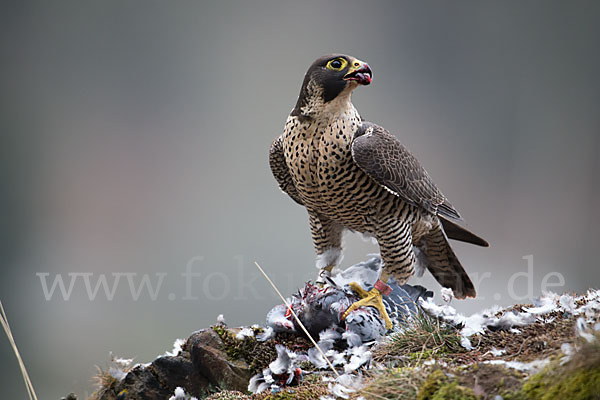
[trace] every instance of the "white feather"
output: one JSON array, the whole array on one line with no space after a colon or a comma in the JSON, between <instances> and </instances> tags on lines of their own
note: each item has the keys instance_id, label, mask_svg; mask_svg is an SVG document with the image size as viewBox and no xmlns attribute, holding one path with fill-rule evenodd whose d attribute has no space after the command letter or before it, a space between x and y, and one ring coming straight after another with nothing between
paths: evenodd
<instances>
[{"instance_id":1,"label":"white feather","mask_svg":"<svg viewBox=\"0 0 600 400\"><path fill-rule=\"evenodd\" d=\"M174 392L174 396L172 396L168 399L171 400L185 400L185 393L184 389L180 387L176 387L175 391Z\"/></svg>"},{"instance_id":2,"label":"white feather","mask_svg":"<svg viewBox=\"0 0 600 400\"><path fill-rule=\"evenodd\" d=\"M177 356L182 349L182 347L185 343L185 339L181 339L180 338L176 339L173 345L173 349L169 352L170 351L165 352L164 356L170 356L172 357Z\"/></svg>"},{"instance_id":3,"label":"white feather","mask_svg":"<svg viewBox=\"0 0 600 400\"><path fill-rule=\"evenodd\" d=\"M441 293L442 300L447 303L451 303L449 302L454 298L454 294L452 289L450 288L442 287L440 291Z\"/></svg>"},{"instance_id":4,"label":"white feather","mask_svg":"<svg viewBox=\"0 0 600 400\"><path fill-rule=\"evenodd\" d=\"M265 341L270 339L274 337L275 335L274 329L272 327L268 326L265 329L264 327L264 331L256 336L256 339L259 341Z\"/></svg>"},{"instance_id":5,"label":"white feather","mask_svg":"<svg viewBox=\"0 0 600 400\"><path fill-rule=\"evenodd\" d=\"M347 331L342 334L342 338L346 341L349 347L352 348L359 346L362 344L362 340L360 336L356 333L351 331Z\"/></svg>"},{"instance_id":6,"label":"white feather","mask_svg":"<svg viewBox=\"0 0 600 400\"><path fill-rule=\"evenodd\" d=\"M356 347L352 349L352 355L349 363L344 366L345 374L356 370L363 365L367 364L371 360L372 354L367 348L366 346L359 346L361 347Z\"/></svg>"},{"instance_id":7,"label":"white feather","mask_svg":"<svg viewBox=\"0 0 600 400\"><path fill-rule=\"evenodd\" d=\"M317 254L316 266L319 270L329 266L337 266L341 261L343 257L342 252L340 248L329 248L324 252L318 255Z\"/></svg>"},{"instance_id":8,"label":"white feather","mask_svg":"<svg viewBox=\"0 0 600 400\"><path fill-rule=\"evenodd\" d=\"M506 353L506 350L502 349L498 349L494 347L492 347L492 349L490 351L491 354L495 356L500 356Z\"/></svg>"},{"instance_id":9,"label":"white feather","mask_svg":"<svg viewBox=\"0 0 600 400\"><path fill-rule=\"evenodd\" d=\"M576 322L576 328L577 334L585 339L588 343L593 343L591 342L595 341L595 336L591 333L587 331L587 325L584 319L585 318L579 317Z\"/></svg>"},{"instance_id":10,"label":"white feather","mask_svg":"<svg viewBox=\"0 0 600 400\"><path fill-rule=\"evenodd\" d=\"M285 346L281 345L276 345L276 350L278 355L277 359L269 364L269 370L278 375L288 372L293 369L292 366L292 361L291 352L288 352Z\"/></svg>"},{"instance_id":11,"label":"white feather","mask_svg":"<svg viewBox=\"0 0 600 400\"><path fill-rule=\"evenodd\" d=\"M246 328L242 328L236 335L236 339L241 340L242 340L246 337L254 337L254 332L251 328L245 327Z\"/></svg>"},{"instance_id":12,"label":"white feather","mask_svg":"<svg viewBox=\"0 0 600 400\"><path fill-rule=\"evenodd\" d=\"M494 360L484 361L484 363L494 365L503 365L509 368L515 369L520 371L524 371L534 373L542 369L550 363L550 359L535 360L527 363L516 361Z\"/></svg>"},{"instance_id":13,"label":"white feather","mask_svg":"<svg viewBox=\"0 0 600 400\"><path fill-rule=\"evenodd\" d=\"M328 364L324 357L323 356L318 350L316 347L313 347L308 350L308 354L309 360L316 368L321 369L328 368Z\"/></svg>"}]
</instances>

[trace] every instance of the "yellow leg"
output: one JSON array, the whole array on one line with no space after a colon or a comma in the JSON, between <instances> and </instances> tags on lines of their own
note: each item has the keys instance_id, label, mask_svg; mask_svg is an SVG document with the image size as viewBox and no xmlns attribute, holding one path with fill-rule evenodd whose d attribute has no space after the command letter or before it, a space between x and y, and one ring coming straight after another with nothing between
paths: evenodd
<instances>
[{"instance_id":1,"label":"yellow leg","mask_svg":"<svg viewBox=\"0 0 600 400\"><path fill-rule=\"evenodd\" d=\"M381 291L375 288L374 288L367 292L357 282L351 282L349 285L353 291L357 293L362 299L352 304L343 314L342 319L344 319L353 311L360 307L367 306L375 307L379 311L380 315L384 320L387 329L391 329L393 326L383 303L383 296Z\"/></svg>"}]
</instances>

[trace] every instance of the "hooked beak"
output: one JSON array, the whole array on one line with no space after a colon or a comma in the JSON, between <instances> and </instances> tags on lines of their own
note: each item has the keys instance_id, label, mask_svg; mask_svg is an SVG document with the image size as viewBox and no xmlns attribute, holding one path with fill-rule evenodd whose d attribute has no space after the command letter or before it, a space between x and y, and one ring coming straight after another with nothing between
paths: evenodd
<instances>
[{"instance_id":1,"label":"hooked beak","mask_svg":"<svg viewBox=\"0 0 600 400\"><path fill-rule=\"evenodd\" d=\"M345 75L343 79L349 81L355 81L361 85L369 85L372 80L372 72L368 64L359 60L354 60L351 67L349 68L349 72Z\"/></svg>"}]
</instances>

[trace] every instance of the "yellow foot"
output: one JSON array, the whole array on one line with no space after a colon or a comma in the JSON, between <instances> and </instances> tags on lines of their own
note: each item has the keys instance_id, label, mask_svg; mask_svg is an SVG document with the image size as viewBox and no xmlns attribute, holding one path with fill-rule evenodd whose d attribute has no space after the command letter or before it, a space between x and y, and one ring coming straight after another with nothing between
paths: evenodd
<instances>
[{"instance_id":1,"label":"yellow foot","mask_svg":"<svg viewBox=\"0 0 600 400\"><path fill-rule=\"evenodd\" d=\"M352 304L343 314L342 319L344 319L353 311L360 307L367 306L375 307L379 311L380 315L384 320L387 329L391 329L393 326L383 303L383 295L378 289L374 288L367 292L357 282L351 282L349 285L351 289L359 295L362 299Z\"/></svg>"}]
</instances>

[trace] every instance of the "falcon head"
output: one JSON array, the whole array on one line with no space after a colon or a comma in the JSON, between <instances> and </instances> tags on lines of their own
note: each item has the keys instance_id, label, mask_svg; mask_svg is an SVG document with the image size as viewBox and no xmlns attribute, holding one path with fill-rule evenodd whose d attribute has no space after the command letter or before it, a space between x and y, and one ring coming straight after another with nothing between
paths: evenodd
<instances>
[{"instance_id":1,"label":"falcon head","mask_svg":"<svg viewBox=\"0 0 600 400\"><path fill-rule=\"evenodd\" d=\"M307 114L301 110L307 107L313 108L322 106L340 97L348 97L353 90L360 85L369 85L372 80L372 72L368 64L351 56L339 54L333 54L320 57L310 66L305 76L296 107L293 113L300 114Z\"/></svg>"}]
</instances>

